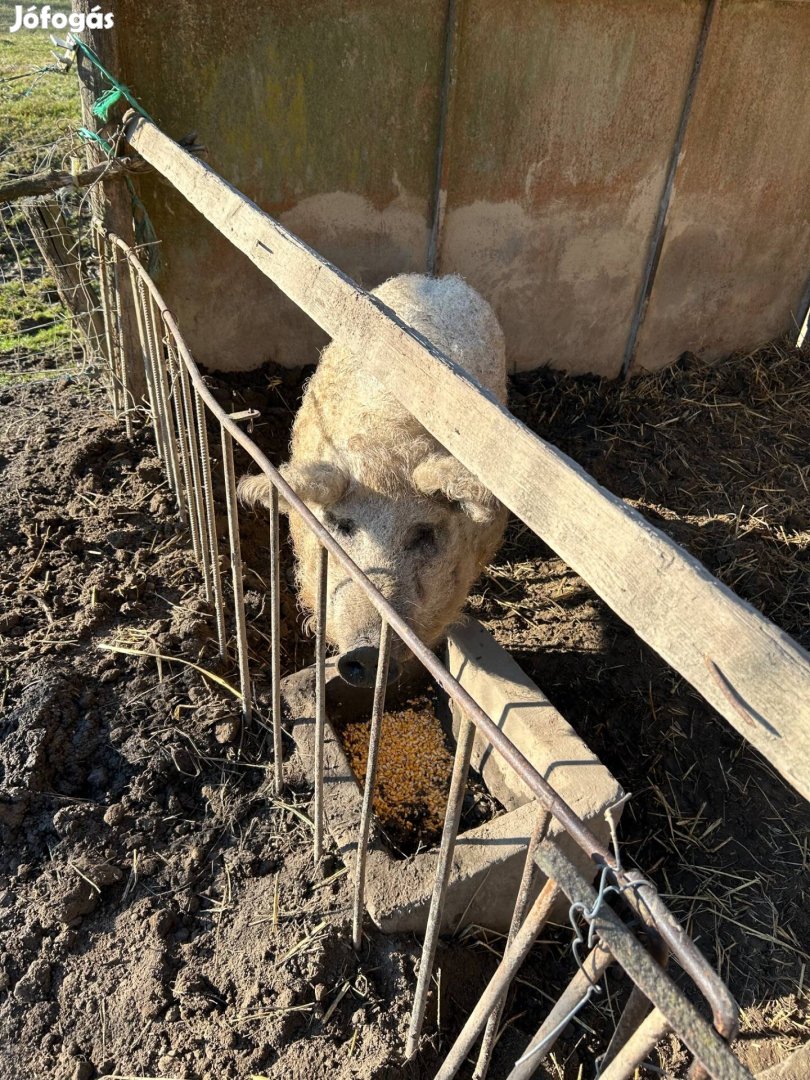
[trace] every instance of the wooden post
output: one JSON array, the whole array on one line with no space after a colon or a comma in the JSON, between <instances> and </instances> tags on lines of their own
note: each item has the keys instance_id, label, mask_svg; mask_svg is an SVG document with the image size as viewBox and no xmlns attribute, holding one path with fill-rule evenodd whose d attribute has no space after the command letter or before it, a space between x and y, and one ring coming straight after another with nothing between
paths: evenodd
<instances>
[{"instance_id":1,"label":"wooden post","mask_svg":"<svg viewBox=\"0 0 810 1080\"><path fill-rule=\"evenodd\" d=\"M140 404L146 395L145 373L142 366L136 309L128 272L117 274L120 304L120 341L126 396L125 409ZM107 230L114 233L132 247L135 243L130 195L127 186L113 180L97 184L91 191L91 203L94 215ZM84 125L90 130L110 133L115 126L111 123L104 125L92 114L92 106L100 95L109 88L101 75L82 53L76 53ZM82 36L87 45L95 52L108 71L117 76L119 69L115 29L92 29L88 27ZM87 143L88 166L92 167L106 160L102 149L93 143ZM88 15L95 4L93 0L73 0L73 10ZM108 0L103 9L113 14L116 24L121 14L117 0ZM114 357L109 357L110 364L114 364ZM108 312L110 319L116 314Z\"/></svg>"},{"instance_id":2,"label":"wooden post","mask_svg":"<svg viewBox=\"0 0 810 1080\"><path fill-rule=\"evenodd\" d=\"M20 208L49 271L55 280L58 292L65 306L75 320L74 324L81 334L88 359L104 352L105 335L103 318L100 311L100 300L94 288L82 275L80 259L76 250L77 240L67 228L55 199L31 199L21 201Z\"/></svg>"},{"instance_id":3,"label":"wooden post","mask_svg":"<svg viewBox=\"0 0 810 1080\"><path fill-rule=\"evenodd\" d=\"M721 583L698 561L619 498L604 489L575 462L530 431L478 383L380 301L362 289L205 165L144 119L132 115L125 130L130 144L329 335L351 348L366 371L398 399L421 424L584 579L627 624L695 688L806 797L810 799L810 657L796 642Z\"/></svg>"}]
</instances>

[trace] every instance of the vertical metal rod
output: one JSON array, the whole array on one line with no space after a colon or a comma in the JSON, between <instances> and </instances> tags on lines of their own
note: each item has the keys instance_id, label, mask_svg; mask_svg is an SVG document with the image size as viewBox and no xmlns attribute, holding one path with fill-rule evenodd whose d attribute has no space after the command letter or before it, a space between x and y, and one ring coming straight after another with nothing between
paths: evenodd
<instances>
[{"instance_id":1,"label":"vertical metal rod","mask_svg":"<svg viewBox=\"0 0 810 1080\"><path fill-rule=\"evenodd\" d=\"M280 794L283 788L283 754L281 716L281 666L280 643L280 554L279 531L279 496L275 485L271 485L270 524L270 551L271 573L270 589L271 613L271 663L272 715L274 758L274 786L276 795Z\"/></svg>"},{"instance_id":2,"label":"vertical metal rod","mask_svg":"<svg viewBox=\"0 0 810 1080\"><path fill-rule=\"evenodd\" d=\"M190 433L185 412L182 388L182 377L179 369L183 366L176 355L171 336L167 330L165 340L169 379L170 396L174 409L185 501L188 511L188 525L196 561L200 564L202 551L199 530L199 523L195 513L194 486L191 465L190 442Z\"/></svg>"},{"instance_id":3,"label":"vertical metal rod","mask_svg":"<svg viewBox=\"0 0 810 1080\"><path fill-rule=\"evenodd\" d=\"M162 414L154 353L152 346L146 306L146 294L144 285L139 276L136 283L137 292L135 296L136 317L140 334L142 335L142 347L145 371L147 372L147 384L150 388L150 405L152 412L152 421L158 453L163 462L169 484L171 487L171 480L167 439Z\"/></svg>"},{"instance_id":4,"label":"vertical metal rod","mask_svg":"<svg viewBox=\"0 0 810 1080\"><path fill-rule=\"evenodd\" d=\"M324 547L320 547L316 607L316 665L315 754L314 771L315 781L314 804L314 861L317 868L323 853L323 826L324 822L323 787L325 716L325 668L328 564L328 550Z\"/></svg>"},{"instance_id":5,"label":"vertical metal rod","mask_svg":"<svg viewBox=\"0 0 810 1080\"><path fill-rule=\"evenodd\" d=\"M807 338L808 328L810 325L810 277L807 282L802 296L799 302L797 324L797 334L795 342L796 348L802 348Z\"/></svg>"},{"instance_id":6,"label":"vertical metal rod","mask_svg":"<svg viewBox=\"0 0 810 1080\"><path fill-rule=\"evenodd\" d=\"M158 389L159 412L161 416L168 459L168 471L170 484L175 494L181 519L185 524L185 508L180 475L177 446L177 436L174 426L169 398L168 378L162 344L162 338L158 331L158 323L155 317L154 303L151 293L147 293L145 307L146 323L152 351L153 368Z\"/></svg>"},{"instance_id":7,"label":"vertical metal rod","mask_svg":"<svg viewBox=\"0 0 810 1080\"><path fill-rule=\"evenodd\" d=\"M192 493L192 512L197 524L199 542L198 563L202 571L207 602L211 603L213 597L210 566L208 560L209 541L202 486L202 474L199 447L199 435L197 429L197 422L192 402L192 391L187 369L182 357L178 357L183 407L189 436L189 452L191 467Z\"/></svg>"},{"instance_id":8,"label":"vertical metal rod","mask_svg":"<svg viewBox=\"0 0 810 1080\"><path fill-rule=\"evenodd\" d=\"M144 282L138 277L138 286L144 334L155 399L154 419L159 437L158 441L169 485L173 490L173 480L169 442L169 438L161 392L161 381L159 372L161 364L154 338L154 329L151 323L150 301Z\"/></svg>"},{"instance_id":9,"label":"vertical metal rod","mask_svg":"<svg viewBox=\"0 0 810 1080\"><path fill-rule=\"evenodd\" d=\"M364 902L365 877L373 797L375 785L389 666L391 642L391 628L383 618L381 628L380 644L370 729L367 765L356 854L353 905L353 948L358 951L361 945Z\"/></svg>"},{"instance_id":10,"label":"vertical metal rod","mask_svg":"<svg viewBox=\"0 0 810 1080\"><path fill-rule=\"evenodd\" d=\"M500 1008L509 986L517 972L529 953L548 918L552 908L561 892L560 888L553 880L548 879L530 909L511 946L507 948L498 967L467 1020L437 1074L435 1080L451 1080L462 1066L489 1016Z\"/></svg>"},{"instance_id":11,"label":"vertical metal rod","mask_svg":"<svg viewBox=\"0 0 810 1080\"><path fill-rule=\"evenodd\" d=\"M220 653L224 660L227 656L227 641L224 614L224 605L219 554L219 543L217 529L211 470L211 465L205 407L196 391L194 397L197 416L200 449L202 482L205 511L208 529L215 616Z\"/></svg>"},{"instance_id":12,"label":"vertical metal rod","mask_svg":"<svg viewBox=\"0 0 810 1080\"><path fill-rule=\"evenodd\" d=\"M112 313L109 292L109 268L107 262L106 239L98 226L93 226L93 232L99 267L99 290L101 300L107 350L108 371L110 378L110 399L113 410L113 415L117 420L119 412L118 389L114 375L114 352L111 328Z\"/></svg>"},{"instance_id":13,"label":"vertical metal rod","mask_svg":"<svg viewBox=\"0 0 810 1080\"><path fill-rule=\"evenodd\" d=\"M524 1056L537 1046L541 1045L572 1012L587 993L590 987L596 984L613 961L611 953L598 943L585 959L553 1007L524 1052ZM506 1080L529 1080L550 1052L561 1032L560 1031L539 1051L528 1058L521 1065L516 1063Z\"/></svg>"},{"instance_id":14,"label":"vertical metal rod","mask_svg":"<svg viewBox=\"0 0 810 1080\"><path fill-rule=\"evenodd\" d=\"M154 412L160 428L160 441L163 448L163 460L168 486L174 490L174 477L172 471L172 455L170 447L171 440L166 421L166 411L163 405L161 370L163 363L152 321L151 298L144 282L139 280L140 298L143 303L144 326L154 389L154 404L157 408Z\"/></svg>"},{"instance_id":15,"label":"vertical metal rod","mask_svg":"<svg viewBox=\"0 0 810 1080\"><path fill-rule=\"evenodd\" d=\"M607 1067L600 1074L600 1080L627 1080L634 1075L635 1071L657 1044L662 1039L672 1030L671 1026L659 1010L655 1008L641 1023Z\"/></svg>"},{"instance_id":16,"label":"vertical metal rod","mask_svg":"<svg viewBox=\"0 0 810 1080\"><path fill-rule=\"evenodd\" d=\"M244 603L241 553L232 437L226 429L221 426L221 436L230 545L238 660L242 698L242 713L244 725L249 725L252 714L252 702L248 658L246 625Z\"/></svg>"},{"instance_id":17,"label":"vertical metal rod","mask_svg":"<svg viewBox=\"0 0 810 1080\"><path fill-rule=\"evenodd\" d=\"M475 731L474 726L465 712L460 725L456 750L431 902L406 1046L406 1058L411 1058L417 1050L423 1024L427 998L441 926L444 902L452 865L452 859L461 816Z\"/></svg>"},{"instance_id":18,"label":"vertical metal rod","mask_svg":"<svg viewBox=\"0 0 810 1080\"><path fill-rule=\"evenodd\" d=\"M114 291L118 346L117 355L118 364L113 376L119 388L119 397L125 424L125 430L128 438L132 438L131 407L132 402L128 398L126 375L126 359L124 353L122 326L120 273L119 266L119 253L115 248L113 267Z\"/></svg>"},{"instance_id":19,"label":"vertical metal rod","mask_svg":"<svg viewBox=\"0 0 810 1080\"><path fill-rule=\"evenodd\" d=\"M540 807L529 841L520 884L517 893L504 953L509 950L523 921L533 881L536 873L535 852L538 845L544 839L551 821L551 814L544 808ZM506 1000L506 991L501 996L487 1023L472 1080L483 1080L488 1070Z\"/></svg>"},{"instance_id":20,"label":"vertical metal rod","mask_svg":"<svg viewBox=\"0 0 810 1080\"><path fill-rule=\"evenodd\" d=\"M128 258L131 290L135 312L147 393L151 421L153 426L158 454L163 456L161 447L156 402L156 395L152 372L152 367L145 336L142 307L143 303L142 290L138 276L132 263Z\"/></svg>"},{"instance_id":21,"label":"vertical metal rod","mask_svg":"<svg viewBox=\"0 0 810 1080\"><path fill-rule=\"evenodd\" d=\"M121 256L117 248L113 251L114 289L117 328L118 349L117 353L118 365L116 376L120 389L120 395L123 415L127 437L131 438L132 432L131 410L135 403L128 389L127 378L127 358L125 354L121 300L121 281L120 262Z\"/></svg>"},{"instance_id":22,"label":"vertical metal rod","mask_svg":"<svg viewBox=\"0 0 810 1080\"><path fill-rule=\"evenodd\" d=\"M107 276L106 285L108 304L111 352L110 353L110 367L109 371L117 419L124 406L121 391L120 381L118 376L120 347L119 305L116 301L114 264L116 256L115 248L110 244L107 260Z\"/></svg>"},{"instance_id":23,"label":"vertical metal rod","mask_svg":"<svg viewBox=\"0 0 810 1080\"><path fill-rule=\"evenodd\" d=\"M676 176L681 159L681 153L701 69L706 45L715 11L716 0L707 0L703 21L697 44L691 73L667 170L642 279L642 284L634 311L623 358L621 373L624 378L628 375L635 355L638 337L646 312L652 291L666 232L666 225Z\"/></svg>"}]
</instances>

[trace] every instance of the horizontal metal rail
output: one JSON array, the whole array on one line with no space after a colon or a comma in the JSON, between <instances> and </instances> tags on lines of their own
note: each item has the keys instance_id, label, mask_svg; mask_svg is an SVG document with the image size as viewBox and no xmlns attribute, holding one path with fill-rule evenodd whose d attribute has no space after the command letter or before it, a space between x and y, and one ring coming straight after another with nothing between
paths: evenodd
<instances>
[{"instance_id":1,"label":"horizontal metal rail","mask_svg":"<svg viewBox=\"0 0 810 1080\"><path fill-rule=\"evenodd\" d=\"M406 1053L417 1051L456 839L474 732L481 733L533 792L544 817L555 817L602 873L600 900L610 892L620 893L642 922L651 927L699 988L711 1007L718 1036L693 1011L687 1015L672 1006L674 986L617 915L600 909L600 932L612 958L627 971L695 1055L695 1061L723 1080L749 1076L725 1044L737 1031L737 1008L727 989L681 928L648 881L635 871L626 871L610 851L457 682L303 502L239 424L252 414L228 414L219 404L200 373L172 315L135 253L119 237L101 230L103 242L127 259L137 285L142 352L157 447L185 519L216 615L221 651L226 649L224 605L213 501L213 488L205 413L210 413L220 427L237 646L244 724L249 724L252 712L232 442L240 445L271 483L270 549L273 562L271 582L274 777L279 788L283 782L278 649L278 512L281 498L301 517L322 547L316 607L316 701L315 864L323 853L323 728L325 721L325 609L328 560L334 559L365 592L381 617L383 635L378 667L373 720L377 739L384 705L390 634L395 632L460 709L464 719L459 736ZM526 910L531 876L527 868L516 903L511 939L497 974L439 1074L449 1080L488 1021L496 1025L507 989L548 913L549 898L580 884L569 861L559 854L541 899ZM370 750L355 869L353 940L359 946L364 895L364 870L377 745ZM629 1049L614 1048L613 1076L646 1047L658 1027L642 1015L635 1025L627 1021ZM533 842L528 857L545 866L544 845ZM486 1068L487 1049L480 1066Z\"/></svg>"}]
</instances>

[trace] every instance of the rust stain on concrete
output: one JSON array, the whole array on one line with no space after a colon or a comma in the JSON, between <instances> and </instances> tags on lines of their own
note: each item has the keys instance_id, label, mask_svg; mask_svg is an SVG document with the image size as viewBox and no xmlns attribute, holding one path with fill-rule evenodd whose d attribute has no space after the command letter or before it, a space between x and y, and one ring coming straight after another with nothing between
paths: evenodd
<instances>
[{"instance_id":1,"label":"rust stain on concrete","mask_svg":"<svg viewBox=\"0 0 810 1080\"><path fill-rule=\"evenodd\" d=\"M369 3L365 0L278 0L268 6L240 0L227 4L122 0L117 21L124 78L162 129L177 139L194 130L208 150L207 163L262 207L284 221L289 215L297 232L370 288L397 271L424 268L438 120L444 9L432 0L415 0L407 5ZM216 368L252 368L268 359L290 365L313 362L326 337L163 181L153 176L142 180L142 195L164 247L165 273L160 285L199 361Z\"/></svg>"},{"instance_id":2,"label":"rust stain on concrete","mask_svg":"<svg viewBox=\"0 0 810 1080\"><path fill-rule=\"evenodd\" d=\"M655 285L637 346L636 369L657 369L676 360L687 349L713 360L739 348L752 348L791 329L810 264L810 173L807 166L810 149L810 64L806 61L810 33L810 4L723 3L716 17L684 146Z\"/></svg>"},{"instance_id":3,"label":"rust stain on concrete","mask_svg":"<svg viewBox=\"0 0 810 1080\"><path fill-rule=\"evenodd\" d=\"M702 2L600 2L577 4L554 0L528 5L519 0L465 2L459 32L457 80L448 143L447 215L439 269L463 273L492 300L502 322L513 367L526 370L545 364L576 373L618 374L665 171L689 75L703 8Z\"/></svg>"}]
</instances>

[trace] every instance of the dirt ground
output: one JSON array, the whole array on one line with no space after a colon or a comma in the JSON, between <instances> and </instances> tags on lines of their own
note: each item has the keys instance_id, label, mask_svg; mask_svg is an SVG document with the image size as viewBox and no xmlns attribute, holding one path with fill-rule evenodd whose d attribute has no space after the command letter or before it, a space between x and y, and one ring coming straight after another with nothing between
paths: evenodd
<instances>
[{"instance_id":1,"label":"dirt ground","mask_svg":"<svg viewBox=\"0 0 810 1080\"><path fill-rule=\"evenodd\" d=\"M347 935L350 889L344 867L334 858L323 879L312 872L309 793L293 758L284 799L273 796L265 734L241 732L236 701L197 668L234 682L234 669L221 667L199 579L146 430L129 443L92 380L44 373L44 379L1 388L0 602L0 1080L87 1080L104 1075L222 1080L262 1077L429 1077L494 967L503 941L478 930L442 943L423 1052L413 1063L401 1061L419 942L367 932L360 955L353 954ZM516 523L468 606L509 648L633 795L620 830L625 856L649 871L745 1009L739 1052L754 1069L764 1068L807 1039L808 807L529 532ZM513 410L687 546L734 588L807 645L808 583L809 362L796 352L773 350L708 371L691 365L623 388L542 373L514 380ZM550 930L511 993L491 1075L503 1077L570 973L570 933ZM267 368L251 376L216 379L221 399L263 410L254 437L278 459L284 448L301 378ZM605 1001L569 1027L542 1076L588 1079L625 984L611 978ZM266 527L244 515L243 539L260 719L267 716L266 656L269 625L264 596ZM285 672L308 663L312 652L290 587L283 599ZM655 1060L665 1075L682 1075L685 1058L671 1047Z\"/></svg>"}]
</instances>

